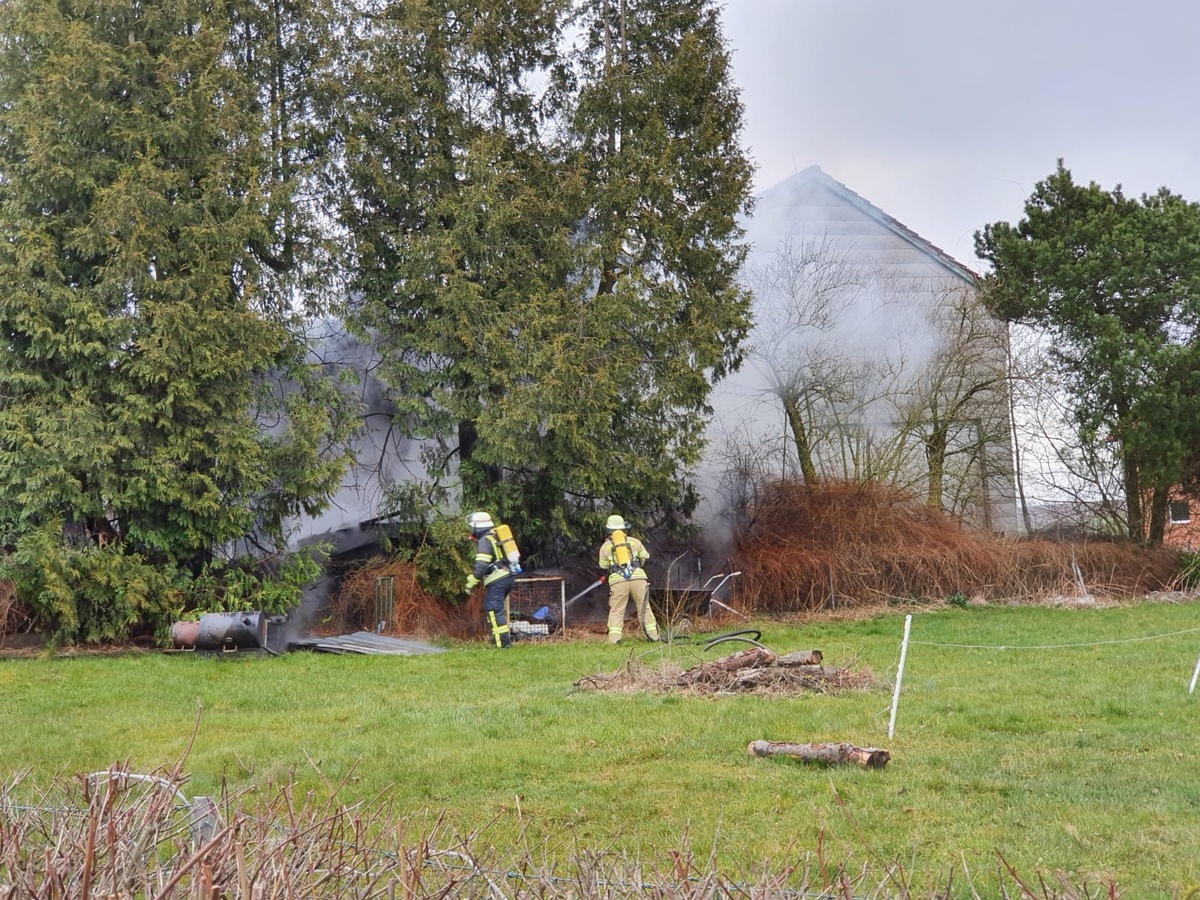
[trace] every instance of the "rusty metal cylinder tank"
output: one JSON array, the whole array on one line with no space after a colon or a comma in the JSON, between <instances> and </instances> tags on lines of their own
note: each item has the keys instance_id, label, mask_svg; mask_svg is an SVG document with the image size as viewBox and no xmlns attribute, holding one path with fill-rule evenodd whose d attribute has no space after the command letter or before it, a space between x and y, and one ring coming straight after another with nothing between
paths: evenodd
<instances>
[{"instance_id":1,"label":"rusty metal cylinder tank","mask_svg":"<svg viewBox=\"0 0 1200 900\"><path fill-rule=\"evenodd\" d=\"M267 616L260 612L235 612L231 613L211 613L202 615L198 621L178 622L172 626L172 639L175 646L205 650L217 650L228 651L252 648L265 648L267 644Z\"/></svg>"}]
</instances>

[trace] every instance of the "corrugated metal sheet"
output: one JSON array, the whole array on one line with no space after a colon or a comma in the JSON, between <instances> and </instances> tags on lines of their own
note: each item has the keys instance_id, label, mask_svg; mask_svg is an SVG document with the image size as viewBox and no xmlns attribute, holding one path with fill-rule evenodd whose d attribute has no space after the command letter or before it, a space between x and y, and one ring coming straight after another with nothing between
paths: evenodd
<instances>
[{"instance_id":1,"label":"corrugated metal sheet","mask_svg":"<svg viewBox=\"0 0 1200 900\"><path fill-rule=\"evenodd\" d=\"M439 647L409 638L395 638L364 631L347 635L327 637L309 636L290 643L289 647L293 649L308 649L318 651L345 654L349 653L382 655L418 655L445 652L445 648Z\"/></svg>"}]
</instances>

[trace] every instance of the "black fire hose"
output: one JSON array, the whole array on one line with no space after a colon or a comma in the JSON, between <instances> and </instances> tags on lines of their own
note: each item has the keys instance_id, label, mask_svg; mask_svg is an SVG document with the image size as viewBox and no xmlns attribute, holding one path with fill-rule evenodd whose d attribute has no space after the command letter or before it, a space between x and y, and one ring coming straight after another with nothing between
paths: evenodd
<instances>
[{"instance_id":1,"label":"black fire hose","mask_svg":"<svg viewBox=\"0 0 1200 900\"><path fill-rule=\"evenodd\" d=\"M746 643L762 649L768 649L760 641L761 631L757 629L745 629L710 637L704 637L699 635L682 637L672 636L664 637L658 645L648 652L653 652L665 646L677 644L700 645L700 649L706 651L723 643L736 642Z\"/></svg>"},{"instance_id":2,"label":"black fire hose","mask_svg":"<svg viewBox=\"0 0 1200 900\"><path fill-rule=\"evenodd\" d=\"M703 643L702 649L708 650L719 644L727 642L744 642L763 649L768 649L759 640L761 636L761 631L756 629L746 629L717 636L708 640ZM746 636L753 635L753 637Z\"/></svg>"}]
</instances>

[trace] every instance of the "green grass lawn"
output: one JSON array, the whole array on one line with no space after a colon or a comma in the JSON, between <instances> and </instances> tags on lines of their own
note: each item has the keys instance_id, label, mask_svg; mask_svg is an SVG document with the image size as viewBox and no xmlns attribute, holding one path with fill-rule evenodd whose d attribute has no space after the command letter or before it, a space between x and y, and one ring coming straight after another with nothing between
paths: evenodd
<instances>
[{"instance_id":1,"label":"green grass lawn","mask_svg":"<svg viewBox=\"0 0 1200 900\"><path fill-rule=\"evenodd\" d=\"M659 695L580 692L572 684L583 675L613 671L634 659L654 665L663 653L684 667L739 648L732 644L704 654L693 643L655 652L637 641L615 647L600 642L520 643L504 654L475 643L419 657L345 656L297 652L274 657L171 654L7 660L0 663L0 746L5 774L38 785L122 763L142 773L158 770L187 754L188 795L290 784L347 803L384 796L397 816L444 817L447 826L463 834L481 832L493 846L522 845L554 858L592 847L654 860L683 845L731 870L818 864L896 867L924 894L955 872L955 896L994 895L1003 863L1032 880L1062 872L1075 884L1113 878L1127 898L1175 898L1200 879L1200 783L1196 739L1200 697L1187 692L1200 647L1200 605L1156 603L1107 609L1021 607L949 608L914 615L893 738L887 732L905 616L891 613L866 620L792 625L764 622L762 642L778 652L820 648L828 666L854 665L876 674L876 690L792 697ZM780 757L751 758L745 748L755 739L792 742L837 741L889 749L893 758L883 770L816 767Z\"/></svg>"}]
</instances>

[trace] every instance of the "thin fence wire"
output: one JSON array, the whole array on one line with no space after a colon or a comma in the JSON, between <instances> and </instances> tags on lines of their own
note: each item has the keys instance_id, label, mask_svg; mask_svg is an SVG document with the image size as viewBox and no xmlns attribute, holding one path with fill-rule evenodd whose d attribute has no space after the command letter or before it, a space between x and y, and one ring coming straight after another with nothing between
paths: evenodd
<instances>
[{"instance_id":1,"label":"thin fence wire","mask_svg":"<svg viewBox=\"0 0 1200 900\"><path fill-rule=\"evenodd\" d=\"M1138 635L1124 638L1047 644L976 644L953 642L923 641L912 638L909 629L912 617L908 615L899 653L899 660L891 705L888 712L889 720L887 731L889 739L894 738L903 674L904 661L908 648L914 646L998 652L1014 651L1050 651L1119 645L1161 640L1200 632L1200 627L1150 635ZM1200 674L1200 658L1198 658L1188 693L1193 693ZM876 722L880 714L876 714Z\"/></svg>"},{"instance_id":2,"label":"thin fence wire","mask_svg":"<svg viewBox=\"0 0 1200 900\"><path fill-rule=\"evenodd\" d=\"M1025 645L1011 644L1001 644L997 645L911 640L907 641L910 646L919 645L923 646L1004 651L1009 650L1054 650L1124 644L1159 640L1187 634L1200 632L1200 627L1166 633L1096 641Z\"/></svg>"}]
</instances>

